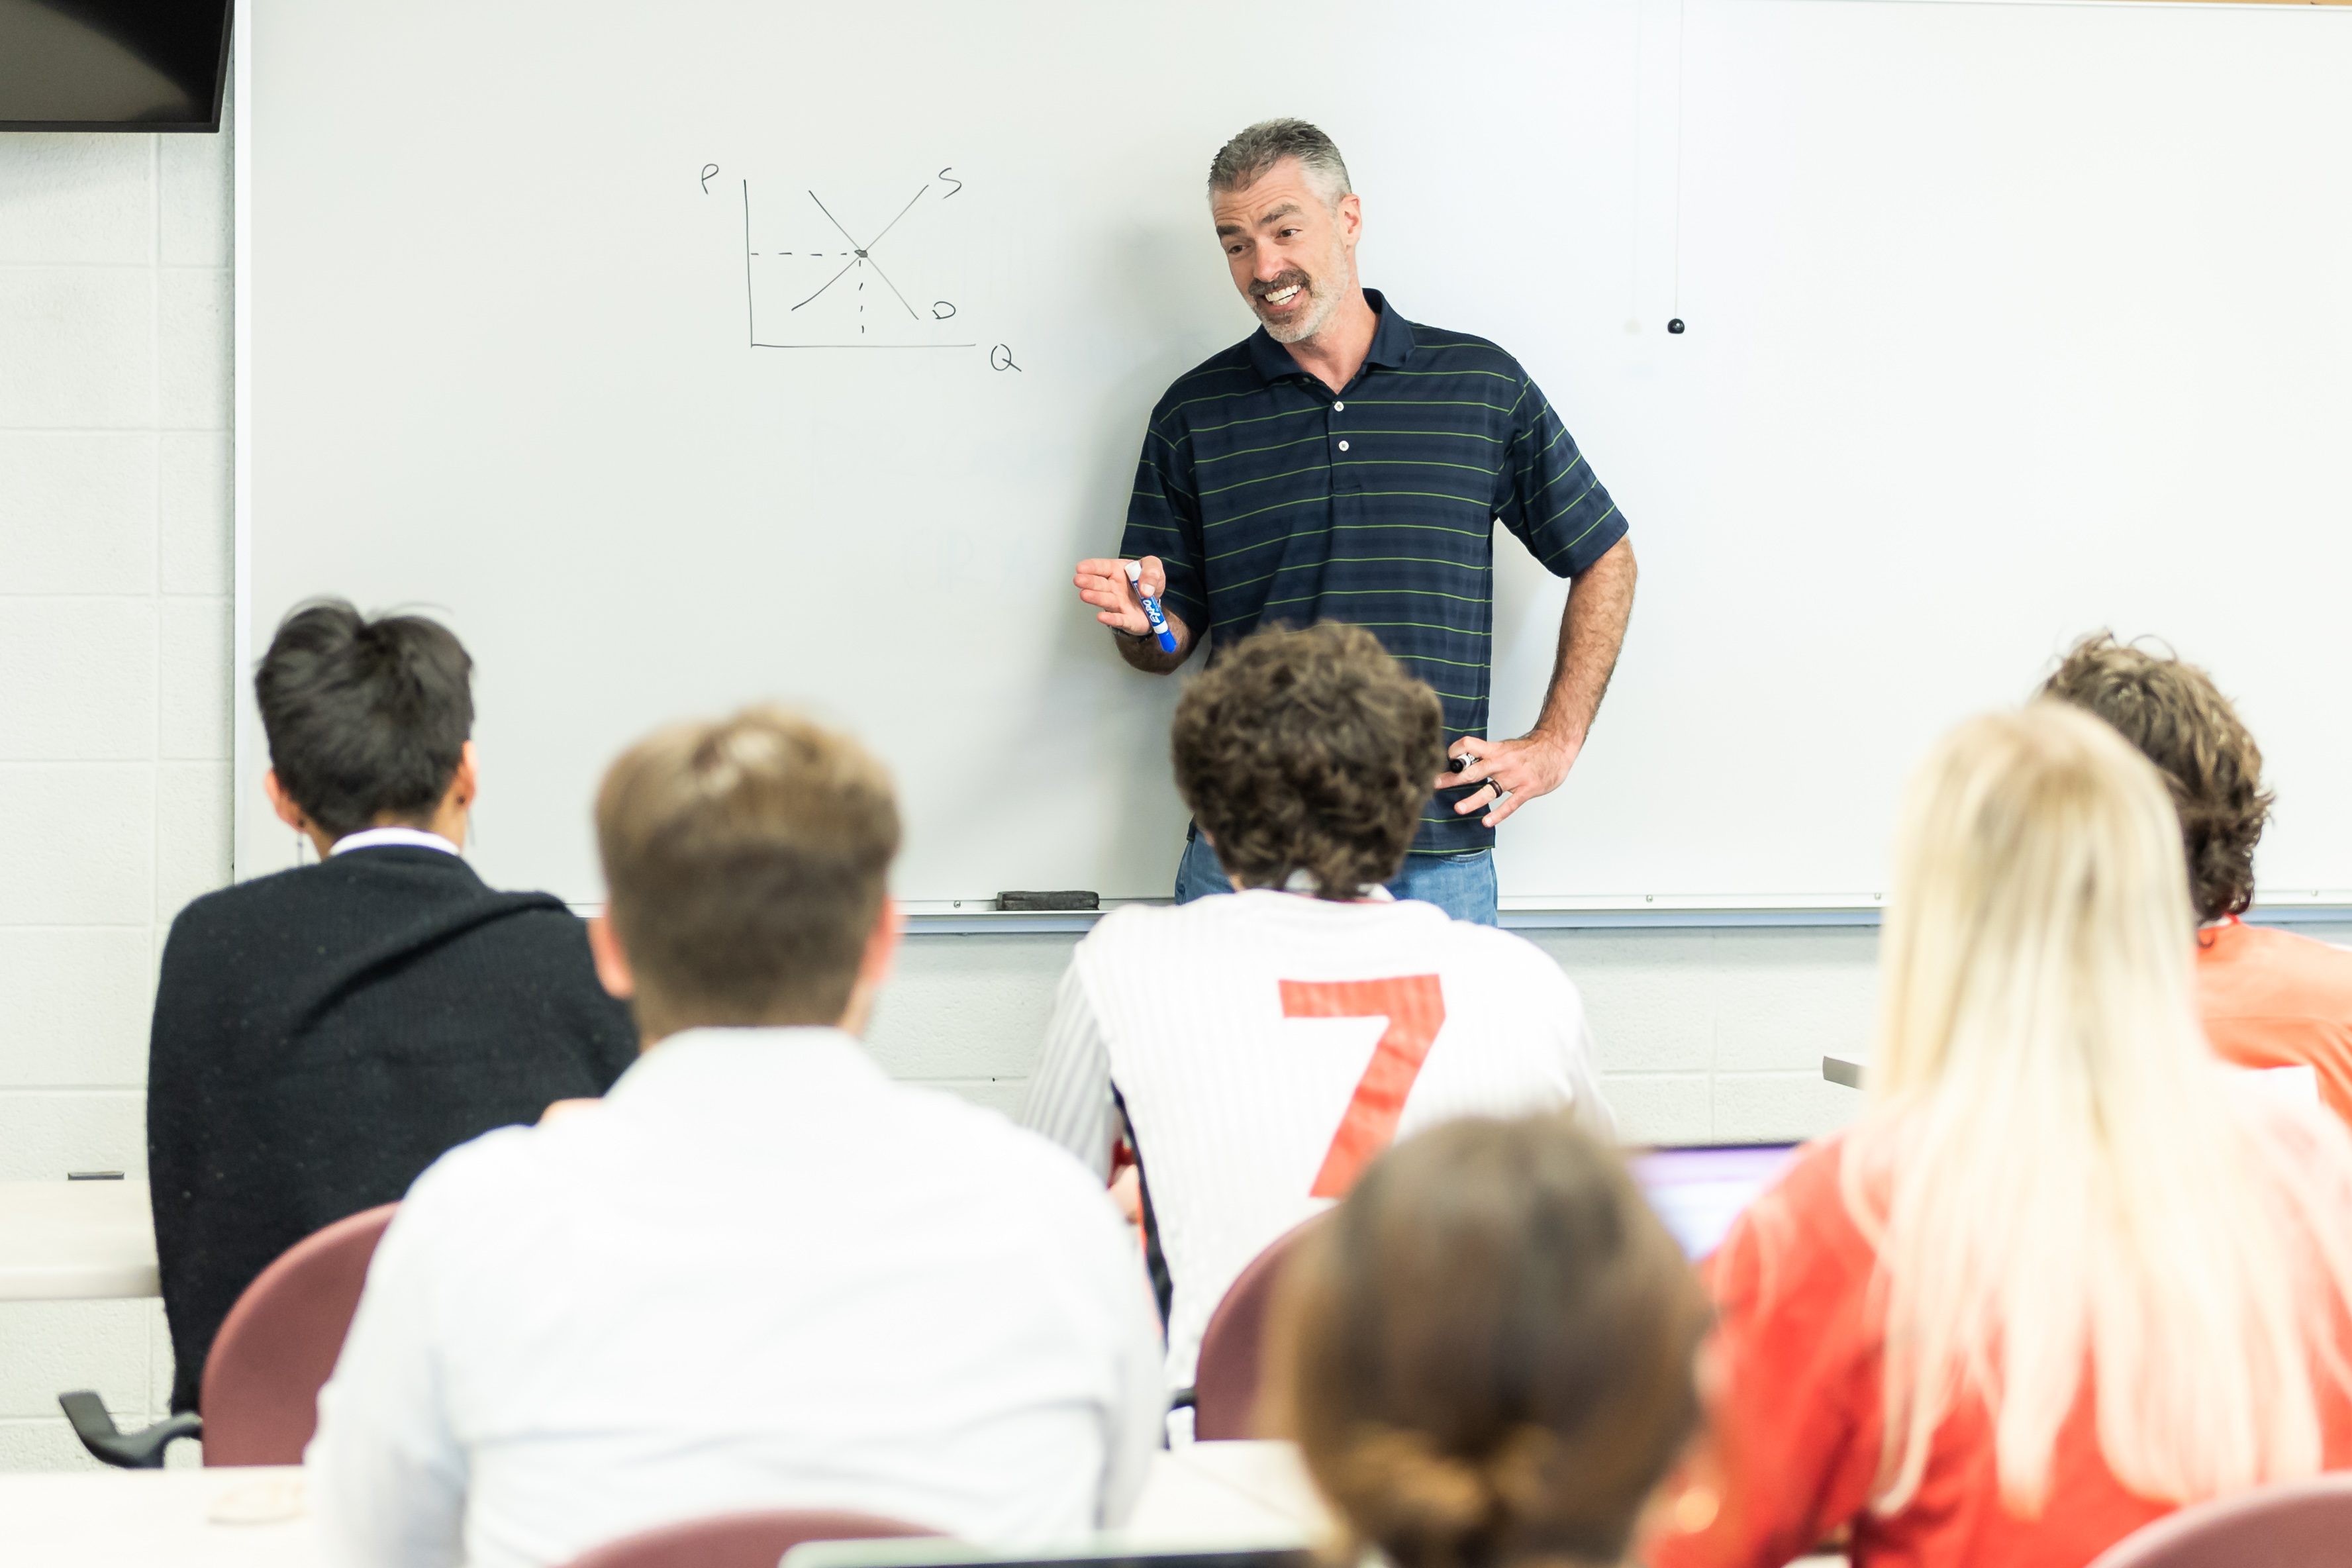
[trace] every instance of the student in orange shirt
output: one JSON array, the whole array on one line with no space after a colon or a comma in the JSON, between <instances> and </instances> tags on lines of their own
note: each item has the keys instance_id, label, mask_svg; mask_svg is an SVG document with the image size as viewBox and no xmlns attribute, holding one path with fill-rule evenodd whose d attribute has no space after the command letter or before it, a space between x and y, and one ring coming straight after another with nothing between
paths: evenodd
<instances>
[{"instance_id":1,"label":"student in orange shirt","mask_svg":"<svg viewBox=\"0 0 2352 1568\"><path fill-rule=\"evenodd\" d=\"M2312 1067L2326 1104L2352 1122L2352 952L2276 929L2246 926L2237 918L2252 901L2252 856L2273 801L2261 784L2262 757L2254 741L2204 671L2171 657L2118 642L2103 631L2076 643L2043 687L2043 695L2086 708L2114 726L2165 773L2179 813L2200 931L2196 968L2199 1003L2209 1039L2222 1058L2247 1068Z\"/></svg>"},{"instance_id":2,"label":"student in orange shirt","mask_svg":"<svg viewBox=\"0 0 2352 1568\"><path fill-rule=\"evenodd\" d=\"M1712 1265L1719 1314L1717 1435L1727 1485L1713 1523L1654 1546L1658 1568L1776 1568L1843 1527L1857 1568L2077 1568L2138 1527L2188 1501L2352 1464L2352 1135L2319 1108L2265 1094L2213 1063L2191 1005L2189 895L2174 810L2159 775L2107 726L2064 704L2043 702L1965 724L1938 744L1908 791L1882 951L1882 1007L1867 1111L1855 1128L1809 1149L1735 1226Z\"/></svg>"}]
</instances>

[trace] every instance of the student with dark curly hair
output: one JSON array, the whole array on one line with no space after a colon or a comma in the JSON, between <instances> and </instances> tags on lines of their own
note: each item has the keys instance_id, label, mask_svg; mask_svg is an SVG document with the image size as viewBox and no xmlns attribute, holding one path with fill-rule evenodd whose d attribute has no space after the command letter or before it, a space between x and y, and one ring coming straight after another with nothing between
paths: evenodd
<instances>
[{"instance_id":1,"label":"student with dark curly hair","mask_svg":"<svg viewBox=\"0 0 2352 1568\"><path fill-rule=\"evenodd\" d=\"M1178 785L1238 893L1171 907L1129 907L1107 917L1073 954L1022 1118L1106 1175L1123 1136L1140 1165L1142 1225L1169 1335L1171 1386L1191 1384L1202 1331L1226 1289L1261 1248L1339 1197L1391 1138L1468 1113L1504 1115L1570 1106L1607 1131L1579 994L1553 961L1525 940L1386 890L1412 839L1444 742L1438 699L1361 628L1328 622L1305 630L1265 630L1237 644L1187 690L1174 720L1172 751Z\"/></svg>"},{"instance_id":2,"label":"student with dark curly hair","mask_svg":"<svg viewBox=\"0 0 2352 1568\"><path fill-rule=\"evenodd\" d=\"M1664 1482L1701 1422L1695 1359L1711 1316L1703 1288L1615 1155L1561 1117L1466 1119L1421 1135L1383 1155L1332 1216L1307 1235L1282 1277L1270 1339L1269 1426L1297 1440L1307 1472L1347 1533L1343 1562L1377 1561L1393 1568L1563 1568L1633 1562L1651 1521L1710 1520L1719 1506L1712 1487L1692 1485L1668 1500Z\"/></svg>"},{"instance_id":3,"label":"student with dark curly hair","mask_svg":"<svg viewBox=\"0 0 2352 1568\"><path fill-rule=\"evenodd\" d=\"M2196 973L2200 1010L2208 1038L2225 1059L2251 1068L2310 1066L2327 1105L2352 1123L2352 952L2282 930L2245 925L2239 917L2253 901L2253 853L2273 801L2262 781L2263 755L2251 734L2206 672L2170 655L2124 643L2104 631L2078 641L2042 688L2042 695L2084 708L2105 721L2158 766L2179 815L2191 894L2200 922Z\"/></svg>"}]
</instances>

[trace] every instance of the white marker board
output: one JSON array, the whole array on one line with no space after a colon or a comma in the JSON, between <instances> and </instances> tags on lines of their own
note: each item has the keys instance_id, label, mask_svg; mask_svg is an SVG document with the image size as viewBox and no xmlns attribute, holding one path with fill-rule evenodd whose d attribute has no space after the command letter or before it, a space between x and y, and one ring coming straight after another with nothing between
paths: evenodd
<instances>
[{"instance_id":1,"label":"white marker board","mask_svg":"<svg viewBox=\"0 0 2352 1568\"><path fill-rule=\"evenodd\" d=\"M1492 336L1530 367L1626 511L1643 571L1633 632L1600 725L1570 784L1507 826L1499 862L1507 908L1869 908L1882 889L1897 790L1924 744L1967 712L2021 698L2066 639L2095 626L2162 634L2216 671L2263 742L2282 801L2259 868L2267 898L2352 901L2352 736L2341 694L2352 517L2341 450L2352 416L2352 220L2339 154L2352 141L2352 14L2303 6L1720 0L1307 7L1269 38L1264 6L667 4L425 0L393 10L257 0L243 15L240 226L241 617L251 654L290 604L320 592L443 614L475 652L485 773L476 855L492 881L598 898L588 804L604 763L656 722L776 696L852 726L892 763L908 815L898 891L922 911L1040 886L1164 897L1183 829L1164 753L1176 685L1128 671L1067 586L1073 561L1115 548L1144 416L1172 377L1251 329L1210 233L1200 181L1221 139L1255 117L1302 113L1339 138L1367 206L1362 273L1409 317ZM1530 723L1547 674L1562 591L1499 532L1495 731ZM246 694L238 785L241 875L292 859L257 786L263 752Z\"/></svg>"}]
</instances>

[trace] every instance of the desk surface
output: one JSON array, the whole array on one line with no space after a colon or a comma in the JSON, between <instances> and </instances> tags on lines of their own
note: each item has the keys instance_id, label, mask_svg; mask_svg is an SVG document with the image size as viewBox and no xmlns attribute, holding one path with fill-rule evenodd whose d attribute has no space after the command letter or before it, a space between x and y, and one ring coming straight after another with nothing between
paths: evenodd
<instances>
[{"instance_id":1,"label":"desk surface","mask_svg":"<svg viewBox=\"0 0 2352 1568\"><path fill-rule=\"evenodd\" d=\"M310 1520L302 1510L302 1470L298 1466L197 1469L0 1475L0 1508L10 1568L318 1568L320 1559ZM1325 1519L1289 1445L1277 1443L1202 1444L1157 1455L1134 1516L1115 1539L1121 1546L1148 1551L1181 1546L1285 1547L1307 1544L1319 1533Z\"/></svg>"},{"instance_id":2,"label":"desk surface","mask_svg":"<svg viewBox=\"0 0 2352 1568\"><path fill-rule=\"evenodd\" d=\"M151 1297L161 1293L147 1182L131 1180L0 1183L0 1300Z\"/></svg>"},{"instance_id":3,"label":"desk surface","mask_svg":"<svg viewBox=\"0 0 2352 1568\"><path fill-rule=\"evenodd\" d=\"M0 1510L11 1568L317 1568L321 1557L302 1502L302 1471L299 1467L0 1475ZM1320 1539L1328 1522L1288 1443L1202 1443L1157 1456L1132 1520L1106 1544L1143 1552L1203 1547L1293 1547ZM1803 1563L1843 1568L1843 1558L1808 1558Z\"/></svg>"}]
</instances>

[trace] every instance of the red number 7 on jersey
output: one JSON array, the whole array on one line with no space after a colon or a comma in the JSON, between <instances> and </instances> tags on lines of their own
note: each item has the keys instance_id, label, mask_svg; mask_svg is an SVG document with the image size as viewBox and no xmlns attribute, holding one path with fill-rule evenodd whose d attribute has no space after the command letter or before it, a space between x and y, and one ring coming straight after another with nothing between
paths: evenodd
<instances>
[{"instance_id":1,"label":"red number 7 on jersey","mask_svg":"<svg viewBox=\"0 0 2352 1568\"><path fill-rule=\"evenodd\" d=\"M1322 982L1280 981L1285 1017L1386 1017L1389 1022L1354 1092L1310 1191L1312 1197L1343 1197L1368 1163L1391 1142L1409 1092L1444 1020L1445 1009L1439 975L1423 974L1367 981Z\"/></svg>"}]
</instances>

